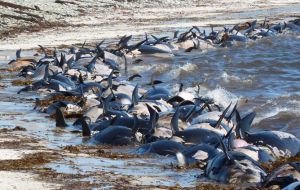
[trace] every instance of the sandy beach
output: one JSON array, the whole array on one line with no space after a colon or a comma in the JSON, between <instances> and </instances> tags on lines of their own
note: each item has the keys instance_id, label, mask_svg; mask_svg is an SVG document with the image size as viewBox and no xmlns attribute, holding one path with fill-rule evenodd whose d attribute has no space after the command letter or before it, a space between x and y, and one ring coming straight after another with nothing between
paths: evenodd
<instances>
[{"instance_id":1,"label":"sandy beach","mask_svg":"<svg viewBox=\"0 0 300 190\"><path fill-rule=\"evenodd\" d=\"M91 1L87 0L81 1L48 1L44 0L34 1L27 0L23 1L9 0L7 5L0 0L0 16L2 20L0 23L0 36L2 40L0 42L0 50L21 48L25 49L37 47L38 43L47 46L55 46L63 44L69 45L78 43L99 41L103 39L107 39L130 34L135 35L144 35L145 33L162 34L168 34L178 30L183 30L192 26L196 26L210 30L210 26L221 27L254 20L263 20L266 18L271 21L280 21L298 17L300 4L298 0L290 0L286 1L278 0L270 0L264 1L256 0L244 1L234 0L229 3L225 0L218 1L214 0L196 1L192 0L186 1L150 1L146 0L132 1L115 1L111 0L107 1Z\"/></svg>"},{"instance_id":2,"label":"sandy beach","mask_svg":"<svg viewBox=\"0 0 300 190\"><path fill-rule=\"evenodd\" d=\"M94 0L49 0L0 0L0 63L4 64L15 57L15 50L21 48L25 50L24 55L31 55L36 53L33 49L41 45L48 47L82 44L85 40L88 44L93 44L102 40L113 41L117 38L124 35L133 35L138 38L148 33L160 35L171 35L176 30L182 31L194 26L210 31L211 25L216 28L254 20L263 21L266 17L270 23L287 21L291 19L300 18L300 0L250 0L246 1L234 0L230 1L224 0L175 0L156 1L146 0ZM89 147L83 145L69 146L69 142L80 144L83 140L76 134L71 134L65 137L65 131L49 129L54 126L54 120L42 114L37 114L33 109L35 95L28 96L16 95L19 87L10 85L17 72L10 72L4 66L1 71L0 82L1 97L0 112L1 125L0 132L0 189L15 189L19 190L40 189L92 189L100 186L106 189L130 188L167 189L173 189L190 188L191 181L197 181L200 174L199 169L191 170L189 174L182 170L172 167L174 160L169 160L165 163L156 164L148 163L152 159L135 156L116 151L130 148L118 148L111 151L109 146ZM153 172L148 177L141 173L134 175L126 170L128 166L131 171L142 170ZM220 188L218 184L210 186L191 184L199 189ZM247 82L253 77L249 74L244 78L246 82L240 85L252 85L252 81ZM231 82L226 72L221 76ZM233 78L238 83L243 79ZM187 72L197 68L192 66ZM153 166L158 167L153 170L149 169ZM98 163L91 167L92 162ZM36 123L28 126L29 122ZM227 61L226 57L220 56ZM162 176L163 172L168 175ZM24 129L23 125L29 127ZM49 145L50 141L55 143ZM124 173L129 176L124 177Z\"/></svg>"}]
</instances>

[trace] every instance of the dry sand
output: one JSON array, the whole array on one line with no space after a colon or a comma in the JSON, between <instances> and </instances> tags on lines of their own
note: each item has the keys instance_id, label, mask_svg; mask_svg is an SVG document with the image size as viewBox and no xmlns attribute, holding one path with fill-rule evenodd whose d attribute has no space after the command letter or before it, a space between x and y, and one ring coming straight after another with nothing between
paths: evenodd
<instances>
[{"instance_id":1,"label":"dry sand","mask_svg":"<svg viewBox=\"0 0 300 190\"><path fill-rule=\"evenodd\" d=\"M49 183L38 179L39 175L23 169L19 168L17 164L22 162L21 160L30 154L33 155L36 153L43 151L41 150L34 150L35 148L30 144L28 140L28 144L24 138L13 135L9 132L7 133L3 131L3 127L2 129L0 139L1 146L0 151L0 158L1 170L3 169L5 171L0 171L0 189L7 190L29 190L52 189L58 189L60 185L53 183ZM5 136L13 136L13 138L8 138ZM28 148L20 148L25 146ZM10 170L9 168L13 168Z\"/></svg>"},{"instance_id":2,"label":"dry sand","mask_svg":"<svg viewBox=\"0 0 300 190\"><path fill-rule=\"evenodd\" d=\"M279 20L300 16L300 2L297 0L268 0L264 1L258 0L250 0L246 1L236 0L229 1L225 0L197 0L153 1L147 0L123 1L110 0L106 1L97 0L95 1L88 0L78 1L49 1L45 0L33 1L27 0L23 1L13 0L6 1L16 4L22 7L9 6L5 6L0 2L0 17L4 18L0 21L0 30L2 34L2 39L0 42L0 50L7 49L30 48L37 47L38 44L49 46L54 46L62 44L69 44L81 43L86 40L89 42L99 41L101 39L113 38L127 34L142 35L146 32L150 33L162 34L179 29L185 29L194 25L201 27L230 25L249 20L257 19L262 20L266 17L271 20L281 21Z\"/></svg>"},{"instance_id":3,"label":"dry sand","mask_svg":"<svg viewBox=\"0 0 300 190\"><path fill-rule=\"evenodd\" d=\"M0 160L10 160L21 159L24 155L25 154L37 152L33 150L24 150L8 149L0 149L0 156L1 154Z\"/></svg>"},{"instance_id":4,"label":"dry sand","mask_svg":"<svg viewBox=\"0 0 300 190\"><path fill-rule=\"evenodd\" d=\"M41 190L56 189L60 186L57 185L44 182L35 180L37 176L36 174L32 174L27 172L18 172L4 171L0 171L0 185L1 189L6 190Z\"/></svg>"}]
</instances>

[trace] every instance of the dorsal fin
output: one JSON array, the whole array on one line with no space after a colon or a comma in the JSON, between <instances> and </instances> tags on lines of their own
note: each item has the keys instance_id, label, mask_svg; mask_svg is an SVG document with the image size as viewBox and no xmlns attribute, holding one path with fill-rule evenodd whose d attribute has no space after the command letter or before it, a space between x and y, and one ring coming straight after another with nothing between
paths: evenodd
<instances>
[{"instance_id":1,"label":"dorsal fin","mask_svg":"<svg viewBox=\"0 0 300 190\"><path fill-rule=\"evenodd\" d=\"M254 29L256 26L257 20L255 20L251 23L251 27Z\"/></svg>"},{"instance_id":2,"label":"dorsal fin","mask_svg":"<svg viewBox=\"0 0 300 190\"><path fill-rule=\"evenodd\" d=\"M185 100L181 101L178 105L178 108L180 106L191 105L195 105L195 103L190 100Z\"/></svg>"},{"instance_id":3,"label":"dorsal fin","mask_svg":"<svg viewBox=\"0 0 300 190\"><path fill-rule=\"evenodd\" d=\"M116 97L114 93L112 88L109 88L111 92L112 100L116 100Z\"/></svg>"},{"instance_id":4,"label":"dorsal fin","mask_svg":"<svg viewBox=\"0 0 300 190\"><path fill-rule=\"evenodd\" d=\"M154 75L152 73L151 77L150 82L149 84L154 88L155 87L154 84Z\"/></svg>"},{"instance_id":5,"label":"dorsal fin","mask_svg":"<svg viewBox=\"0 0 300 190\"><path fill-rule=\"evenodd\" d=\"M103 115L107 115L109 113L108 100L106 100L110 98L110 94L109 96L105 98L103 97L100 98L101 104L102 102L103 110Z\"/></svg>"},{"instance_id":6,"label":"dorsal fin","mask_svg":"<svg viewBox=\"0 0 300 190\"><path fill-rule=\"evenodd\" d=\"M283 30L286 29L287 25L287 24L284 20L284 25Z\"/></svg>"},{"instance_id":7,"label":"dorsal fin","mask_svg":"<svg viewBox=\"0 0 300 190\"><path fill-rule=\"evenodd\" d=\"M79 83L82 84L84 83L84 81L81 73L80 71L79 79Z\"/></svg>"},{"instance_id":8,"label":"dorsal fin","mask_svg":"<svg viewBox=\"0 0 300 190\"><path fill-rule=\"evenodd\" d=\"M36 110L37 107L40 106L40 98L36 98L35 101L36 99L35 103L35 107L32 109Z\"/></svg>"},{"instance_id":9,"label":"dorsal fin","mask_svg":"<svg viewBox=\"0 0 300 190\"><path fill-rule=\"evenodd\" d=\"M230 129L224 137L226 139L227 138L232 134L234 127L230 128Z\"/></svg>"},{"instance_id":10,"label":"dorsal fin","mask_svg":"<svg viewBox=\"0 0 300 190\"><path fill-rule=\"evenodd\" d=\"M103 44L105 40L103 40L96 45L99 47Z\"/></svg>"},{"instance_id":11,"label":"dorsal fin","mask_svg":"<svg viewBox=\"0 0 300 190\"><path fill-rule=\"evenodd\" d=\"M45 57L48 57L47 53L44 47L40 45L38 45L41 49L44 54Z\"/></svg>"},{"instance_id":12,"label":"dorsal fin","mask_svg":"<svg viewBox=\"0 0 300 190\"><path fill-rule=\"evenodd\" d=\"M108 77L108 83L107 90L108 88L112 89L113 84L112 83L112 79L114 71L115 70L112 70Z\"/></svg>"},{"instance_id":13,"label":"dorsal fin","mask_svg":"<svg viewBox=\"0 0 300 190\"><path fill-rule=\"evenodd\" d=\"M174 40L176 38L178 38L179 31L175 31L173 36Z\"/></svg>"},{"instance_id":14,"label":"dorsal fin","mask_svg":"<svg viewBox=\"0 0 300 190\"><path fill-rule=\"evenodd\" d=\"M67 125L65 121L64 115L63 114L60 109L61 108L57 108L56 111L56 127L66 127Z\"/></svg>"},{"instance_id":15,"label":"dorsal fin","mask_svg":"<svg viewBox=\"0 0 300 190\"><path fill-rule=\"evenodd\" d=\"M199 27L195 26L193 26L193 30L194 28L199 34L200 35L201 35L201 31L200 31Z\"/></svg>"},{"instance_id":16,"label":"dorsal fin","mask_svg":"<svg viewBox=\"0 0 300 190\"><path fill-rule=\"evenodd\" d=\"M78 126L82 125L82 118L77 118L79 119L76 119L72 125L74 126Z\"/></svg>"},{"instance_id":17,"label":"dorsal fin","mask_svg":"<svg viewBox=\"0 0 300 190\"><path fill-rule=\"evenodd\" d=\"M182 92L183 90L183 85L184 87L183 83L180 83L179 90L179 92Z\"/></svg>"},{"instance_id":18,"label":"dorsal fin","mask_svg":"<svg viewBox=\"0 0 300 190\"><path fill-rule=\"evenodd\" d=\"M81 57L83 54L83 52L82 51L79 51L75 53L75 61L79 61L77 60L81 59Z\"/></svg>"},{"instance_id":19,"label":"dorsal fin","mask_svg":"<svg viewBox=\"0 0 300 190\"><path fill-rule=\"evenodd\" d=\"M207 105L208 111L211 112L212 112L212 109L210 105L208 103Z\"/></svg>"},{"instance_id":20,"label":"dorsal fin","mask_svg":"<svg viewBox=\"0 0 300 190\"><path fill-rule=\"evenodd\" d=\"M151 85L154 89L155 87L156 84L160 84L164 82L160 80L156 80L155 81L154 76L152 73L150 83L147 83L147 85Z\"/></svg>"},{"instance_id":21,"label":"dorsal fin","mask_svg":"<svg viewBox=\"0 0 300 190\"><path fill-rule=\"evenodd\" d=\"M150 105L146 103L146 105L150 115L150 122L149 120L151 128L152 129L156 128L155 127L155 125L158 119L159 119L159 115L158 114L155 110L156 109L153 109Z\"/></svg>"},{"instance_id":22,"label":"dorsal fin","mask_svg":"<svg viewBox=\"0 0 300 190\"><path fill-rule=\"evenodd\" d=\"M241 120L240 115L237 111L238 115L237 113L238 116L237 121L237 129L240 131L238 131L241 136L242 139L246 133L249 132L251 125L256 115L255 111L248 114L244 117Z\"/></svg>"},{"instance_id":23,"label":"dorsal fin","mask_svg":"<svg viewBox=\"0 0 300 190\"><path fill-rule=\"evenodd\" d=\"M167 100L167 103L171 104L175 102L182 102L185 100L181 97L176 95L177 96L174 96Z\"/></svg>"},{"instance_id":24,"label":"dorsal fin","mask_svg":"<svg viewBox=\"0 0 300 190\"><path fill-rule=\"evenodd\" d=\"M98 57L103 58L101 59L105 59L105 53L100 46L101 46L104 41L105 40L101 41L98 45L97 43L96 48Z\"/></svg>"},{"instance_id":25,"label":"dorsal fin","mask_svg":"<svg viewBox=\"0 0 300 190\"><path fill-rule=\"evenodd\" d=\"M60 67L63 68L63 65L67 62L66 59L65 54L61 53L61 58L59 64Z\"/></svg>"},{"instance_id":26,"label":"dorsal fin","mask_svg":"<svg viewBox=\"0 0 300 190\"><path fill-rule=\"evenodd\" d=\"M47 81L49 77L49 64L46 64L45 68L44 77L43 76L44 81Z\"/></svg>"},{"instance_id":27,"label":"dorsal fin","mask_svg":"<svg viewBox=\"0 0 300 190\"><path fill-rule=\"evenodd\" d=\"M118 44L119 46L119 50L124 49L122 48L127 48L129 40L131 40L132 36L133 35L128 36L124 35L126 36L123 36L120 40Z\"/></svg>"},{"instance_id":28,"label":"dorsal fin","mask_svg":"<svg viewBox=\"0 0 300 190\"><path fill-rule=\"evenodd\" d=\"M233 108L232 111L229 116L225 117L225 119L229 122L230 122L232 118L234 113L235 113L237 108L238 102L237 102Z\"/></svg>"},{"instance_id":29,"label":"dorsal fin","mask_svg":"<svg viewBox=\"0 0 300 190\"><path fill-rule=\"evenodd\" d=\"M197 38L197 41L195 42L197 42L195 46L195 49L200 49L200 42Z\"/></svg>"},{"instance_id":30,"label":"dorsal fin","mask_svg":"<svg viewBox=\"0 0 300 190\"><path fill-rule=\"evenodd\" d=\"M86 137L87 136L91 136L91 131L88 124L87 123L85 119L83 119L82 122L82 136Z\"/></svg>"},{"instance_id":31,"label":"dorsal fin","mask_svg":"<svg viewBox=\"0 0 300 190\"><path fill-rule=\"evenodd\" d=\"M236 124L237 122L236 131L237 137L242 138L243 138L243 135L240 127L241 117L238 110L236 110Z\"/></svg>"},{"instance_id":32,"label":"dorsal fin","mask_svg":"<svg viewBox=\"0 0 300 190\"><path fill-rule=\"evenodd\" d=\"M89 123L88 124L92 123L91 122L91 118L87 116L83 116L83 117L77 119L72 125L75 126L81 126L82 125L82 121L84 120L87 121L87 119Z\"/></svg>"},{"instance_id":33,"label":"dorsal fin","mask_svg":"<svg viewBox=\"0 0 300 190\"><path fill-rule=\"evenodd\" d=\"M155 42L152 44L154 45L158 44L163 41L168 39L168 36L164 36L166 37L157 38Z\"/></svg>"},{"instance_id":34,"label":"dorsal fin","mask_svg":"<svg viewBox=\"0 0 300 190\"><path fill-rule=\"evenodd\" d=\"M87 67L88 72L93 73L95 68L95 62L90 62Z\"/></svg>"},{"instance_id":35,"label":"dorsal fin","mask_svg":"<svg viewBox=\"0 0 300 190\"><path fill-rule=\"evenodd\" d=\"M21 49L20 49L16 51L16 59L21 58Z\"/></svg>"},{"instance_id":36,"label":"dorsal fin","mask_svg":"<svg viewBox=\"0 0 300 190\"><path fill-rule=\"evenodd\" d=\"M196 109L197 106L195 104L192 109L187 113L185 119L184 117L184 121L189 121L189 120L193 115L195 113Z\"/></svg>"},{"instance_id":37,"label":"dorsal fin","mask_svg":"<svg viewBox=\"0 0 300 190\"><path fill-rule=\"evenodd\" d=\"M91 73L93 73L95 66L96 60L97 60L99 56L97 53L92 60L91 60L87 66L87 70Z\"/></svg>"},{"instance_id":38,"label":"dorsal fin","mask_svg":"<svg viewBox=\"0 0 300 190\"><path fill-rule=\"evenodd\" d=\"M152 37L155 41L159 40L159 38L155 37L157 36L151 35Z\"/></svg>"},{"instance_id":39,"label":"dorsal fin","mask_svg":"<svg viewBox=\"0 0 300 190\"><path fill-rule=\"evenodd\" d=\"M82 99L84 96L84 92L83 85L79 85L79 88Z\"/></svg>"},{"instance_id":40,"label":"dorsal fin","mask_svg":"<svg viewBox=\"0 0 300 190\"><path fill-rule=\"evenodd\" d=\"M229 156L228 151L224 143L221 138L217 133L212 133L215 134L216 137L221 145L221 147L223 151L224 155L225 153L225 157L229 162L231 159Z\"/></svg>"},{"instance_id":41,"label":"dorsal fin","mask_svg":"<svg viewBox=\"0 0 300 190\"><path fill-rule=\"evenodd\" d=\"M225 116L231 105L231 102L228 107L224 110L216 124L212 127L217 128L221 125L221 123Z\"/></svg>"},{"instance_id":42,"label":"dorsal fin","mask_svg":"<svg viewBox=\"0 0 300 190\"><path fill-rule=\"evenodd\" d=\"M197 96L198 98L200 94L201 85L200 87L200 84L197 84L197 90L195 91Z\"/></svg>"},{"instance_id":43,"label":"dorsal fin","mask_svg":"<svg viewBox=\"0 0 300 190\"><path fill-rule=\"evenodd\" d=\"M173 136L176 132L180 131L179 130L178 122L179 116L179 110L178 107L172 117L171 122L171 126Z\"/></svg>"},{"instance_id":44,"label":"dorsal fin","mask_svg":"<svg viewBox=\"0 0 300 190\"><path fill-rule=\"evenodd\" d=\"M204 109L208 106L208 105L207 101L206 103L204 103L202 107L197 111L196 110L196 109L192 112L191 113L186 119L186 121L189 121L195 114L200 115ZM195 106L197 105L196 103Z\"/></svg>"},{"instance_id":45,"label":"dorsal fin","mask_svg":"<svg viewBox=\"0 0 300 190\"><path fill-rule=\"evenodd\" d=\"M143 44L148 41L147 37L146 35L146 39L145 39L130 47L127 53L131 52L137 49Z\"/></svg>"},{"instance_id":46,"label":"dorsal fin","mask_svg":"<svg viewBox=\"0 0 300 190\"><path fill-rule=\"evenodd\" d=\"M229 31L229 33L232 33L235 29L238 33L239 29L238 28L239 24L237 24L233 26Z\"/></svg>"},{"instance_id":47,"label":"dorsal fin","mask_svg":"<svg viewBox=\"0 0 300 190\"><path fill-rule=\"evenodd\" d=\"M265 27L266 25L267 19L266 16L262 25L262 27Z\"/></svg>"},{"instance_id":48,"label":"dorsal fin","mask_svg":"<svg viewBox=\"0 0 300 190\"><path fill-rule=\"evenodd\" d=\"M135 78L137 77L142 78L142 76L138 74L135 74L131 76L127 79L127 81L131 81Z\"/></svg>"},{"instance_id":49,"label":"dorsal fin","mask_svg":"<svg viewBox=\"0 0 300 190\"><path fill-rule=\"evenodd\" d=\"M74 56L73 56L67 60L66 61L68 68L71 69L74 65L76 63L74 59Z\"/></svg>"},{"instance_id":50,"label":"dorsal fin","mask_svg":"<svg viewBox=\"0 0 300 190\"><path fill-rule=\"evenodd\" d=\"M134 89L132 93L132 107L138 104L139 99L138 94L138 84L137 84Z\"/></svg>"},{"instance_id":51,"label":"dorsal fin","mask_svg":"<svg viewBox=\"0 0 300 190\"><path fill-rule=\"evenodd\" d=\"M227 145L228 150L232 150L232 147L235 136L233 132L234 126L227 132L227 133L224 137L225 139L229 139L227 141L228 143L228 147Z\"/></svg>"},{"instance_id":52,"label":"dorsal fin","mask_svg":"<svg viewBox=\"0 0 300 190\"><path fill-rule=\"evenodd\" d=\"M58 53L57 49L55 48L54 47L53 53L53 57L57 57Z\"/></svg>"},{"instance_id":53,"label":"dorsal fin","mask_svg":"<svg viewBox=\"0 0 300 190\"><path fill-rule=\"evenodd\" d=\"M101 96L99 98L100 104L101 102L100 106L102 106L103 110L103 115L106 115L108 111L105 99L105 97Z\"/></svg>"},{"instance_id":54,"label":"dorsal fin","mask_svg":"<svg viewBox=\"0 0 300 190\"><path fill-rule=\"evenodd\" d=\"M218 105L214 103L213 106L215 106L217 108L219 112L221 111L221 107Z\"/></svg>"},{"instance_id":55,"label":"dorsal fin","mask_svg":"<svg viewBox=\"0 0 300 190\"><path fill-rule=\"evenodd\" d=\"M254 30L256 26L257 20L252 21L254 22L249 23L250 25L250 30L246 33L249 33L253 31L254 31Z\"/></svg>"},{"instance_id":56,"label":"dorsal fin","mask_svg":"<svg viewBox=\"0 0 300 190\"><path fill-rule=\"evenodd\" d=\"M85 40L81 47L81 48L85 48L84 47L86 43L86 40Z\"/></svg>"}]
</instances>

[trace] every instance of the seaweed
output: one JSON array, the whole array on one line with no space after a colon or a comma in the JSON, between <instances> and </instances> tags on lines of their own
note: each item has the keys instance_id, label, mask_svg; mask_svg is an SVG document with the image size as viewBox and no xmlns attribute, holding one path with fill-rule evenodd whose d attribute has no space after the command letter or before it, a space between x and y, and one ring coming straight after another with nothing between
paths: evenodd
<instances>
[{"instance_id":1,"label":"seaweed","mask_svg":"<svg viewBox=\"0 0 300 190\"><path fill-rule=\"evenodd\" d=\"M79 153L80 152L80 148L78 146L74 146L71 145L63 147L63 150L66 150L72 153Z\"/></svg>"},{"instance_id":2,"label":"seaweed","mask_svg":"<svg viewBox=\"0 0 300 190\"><path fill-rule=\"evenodd\" d=\"M300 153L297 154L297 155L290 157L282 157L273 162L269 163L262 163L261 166L269 172L270 172L282 165L292 162L300 162Z\"/></svg>"},{"instance_id":3,"label":"seaweed","mask_svg":"<svg viewBox=\"0 0 300 190\"><path fill-rule=\"evenodd\" d=\"M16 79L18 80L12 80L11 82L13 86L24 86L29 85L33 83L33 81L29 80L20 80Z\"/></svg>"},{"instance_id":4,"label":"seaweed","mask_svg":"<svg viewBox=\"0 0 300 190\"><path fill-rule=\"evenodd\" d=\"M37 100L36 105L37 106L45 107L50 105L54 103L56 101L67 101L75 103L80 101L82 99L81 97L71 96L67 96L60 94L58 95L53 96L43 99L41 99Z\"/></svg>"},{"instance_id":5,"label":"seaweed","mask_svg":"<svg viewBox=\"0 0 300 190\"><path fill-rule=\"evenodd\" d=\"M58 155L57 153L49 152L38 152L36 153L28 154L23 157L24 158L13 160L4 160L0 161L0 170L23 170L30 169L37 165L40 165L48 163L53 160L58 159Z\"/></svg>"}]
</instances>

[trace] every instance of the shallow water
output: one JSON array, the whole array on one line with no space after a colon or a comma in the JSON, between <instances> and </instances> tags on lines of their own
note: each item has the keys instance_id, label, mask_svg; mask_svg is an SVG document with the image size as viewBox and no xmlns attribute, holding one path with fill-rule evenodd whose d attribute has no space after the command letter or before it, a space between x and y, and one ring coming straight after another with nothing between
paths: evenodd
<instances>
[{"instance_id":1,"label":"shallow water","mask_svg":"<svg viewBox=\"0 0 300 190\"><path fill-rule=\"evenodd\" d=\"M58 173L77 174L87 174L93 172L110 172L116 175L122 175L131 176L128 178L133 178L134 183L141 185L155 185L170 186L174 186L178 184L182 187L190 187L196 185L199 177L203 172L199 169L185 170L167 169L162 166L169 166L176 163L174 159L163 157L146 158L122 159L99 158L79 157L74 158L68 158L63 161L59 163L45 165L48 167L55 169ZM70 161L73 165L69 165ZM93 178L88 179L92 180Z\"/></svg>"},{"instance_id":2,"label":"shallow water","mask_svg":"<svg viewBox=\"0 0 300 190\"><path fill-rule=\"evenodd\" d=\"M256 129L273 129L287 131L300 136L299 128L300 114L300 40L298 35L287 35L268 38L245 44L237 44L233 47L215 50L211 50L207 52L194 52L173 57L168 59L152 58L145 60L145 67L151 67L150 71L142 72L142 76L147 76L146 80L149 81L151 73L155 73L155 78L165 81L171 89L177 90L179 85L173 86L181 82L187 87L195 87L195 84L200 84L200 95L210 96L228 103L237 99L247 100L247 103L240 104L240 108L244 114L252 110L257 111L257 116L254 121ZM138 69L132 66L131 73L144 71L143 66Z\"/></svg>"},{"instance_id":3,"label":"shallow water","mask_svg":"<svg viewBox=\"0 0 300 190\"><path fill-rule=\"evenodd\" d=\"M287 131L300 137L299 125L300 119L300 37L294 33L243 44L237 44L233 47L206 51L195 51L191 53L183 53L170 57L150 56L142 58L145 62L135 65L129 65L128 74L139 73L144 77L139 82L142 86L149 81L152 74L157 79L164 81L166 86L175 92L178 88L178 83L182 82L189 91L196 91L196 85L200 84L200 95L209 96L220 102L227 104L240 99L239 109L243 115L252 110L258 112L253 130L269 129ZM158 157L126 159L95 158L79 156L75 157L67 157L61 161L46 165L58 172L67 173L86 173L100 171L110 172L121 175L127 175L132 177L132 183L141 183L153 185L161 184L167 186L173 186L177 184L183 187L195 186L198 182L207 179L199 177L202 171L198 169L178 171L174 169L164 169L165 165L169 165L175 160ZM16 93L20 87L10 87L10 78L2 78L0 83L7 87L1 88L0 111L0 127L8 127L21 126L27 129L26 133L41 138L49 148L59 149L61 146L85 144L80 135L71 133L67 130L56 129L54 120L46 117L48 115L33 110L36 94L32 93L17 95ZM14 57L14 51L0 51L0 67L4 67L7 62ZM25 51L22 55L33 55L33 51ZM1 76L6 76L10 73L5 73ZM132 152L133 148L127 152Z\"/></svg>"}]
</instances>

